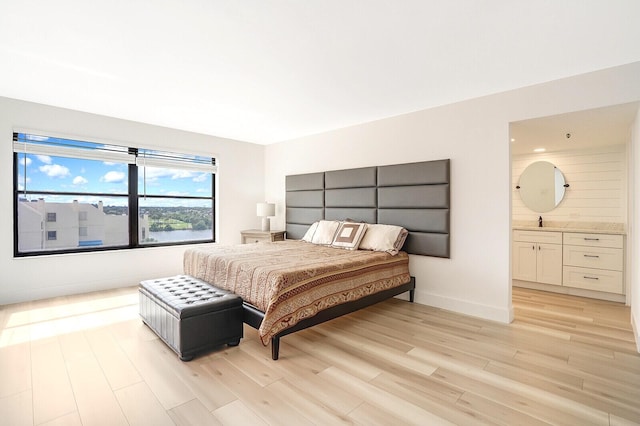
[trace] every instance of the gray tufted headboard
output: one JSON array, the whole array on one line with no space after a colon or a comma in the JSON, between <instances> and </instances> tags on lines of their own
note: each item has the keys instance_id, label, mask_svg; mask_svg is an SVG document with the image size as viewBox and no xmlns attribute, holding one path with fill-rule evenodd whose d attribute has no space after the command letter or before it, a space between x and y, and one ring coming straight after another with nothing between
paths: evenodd
<instances>
[{"instance_id":1,"label":"gray tufted headboard","mask_svg":"<svg viewBox=\"0 0 640 426\"><path fill-rule=\"evenodd\" d=\"M300 239L312 223L319 220L342 220L349 219L360 222L388 224L403 226L410 232L402 250L414 254L448 258L450 254L449 240L450 226L450 159L440 160L384 166L369 167L286 176L286 230L288 239Z\"/></svg>"}]
</instances>

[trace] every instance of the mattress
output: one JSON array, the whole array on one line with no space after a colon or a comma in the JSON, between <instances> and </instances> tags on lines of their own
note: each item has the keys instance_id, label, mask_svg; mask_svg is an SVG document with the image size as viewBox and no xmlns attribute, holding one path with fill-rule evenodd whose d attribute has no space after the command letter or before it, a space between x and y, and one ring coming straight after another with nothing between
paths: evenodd
<instances>
[{"instance_id":1,"label":"mattress","mask_svg":"<svg viewBox=\"0 0 640 426\"><path fill-rule=\"evenodd\" d=\"M409 258L405 251L393 256L388 253L327 247L296 240L227 246L221 245L211 245L188 248L184 255L184 273L235 293L265 314L258 332L263 344L267 344L273 336L305 319L316 315L319 311L410 282L408 264Z\"/></svg>"}]
</instances>

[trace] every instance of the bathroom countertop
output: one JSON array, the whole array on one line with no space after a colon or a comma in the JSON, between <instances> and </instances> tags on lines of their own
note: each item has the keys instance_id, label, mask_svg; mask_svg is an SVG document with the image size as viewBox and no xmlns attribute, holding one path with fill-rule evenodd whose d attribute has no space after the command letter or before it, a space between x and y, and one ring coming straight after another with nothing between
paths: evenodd
<instances>
[{"instance_id":1,"label":"bathroom countertop","mask_svg":"<svg viewBox=\"0 0 640 426\"><path fill-rule=\"evenodd\" d=\"M512 226L512 230L545 231L568 232L592 233L613 234L626 235L625 225L621 223L584 222L572 222L550 221L546 224L543 220L543 227L539 227L537 221L513 221Z\"/></svg>"}]
</instances>

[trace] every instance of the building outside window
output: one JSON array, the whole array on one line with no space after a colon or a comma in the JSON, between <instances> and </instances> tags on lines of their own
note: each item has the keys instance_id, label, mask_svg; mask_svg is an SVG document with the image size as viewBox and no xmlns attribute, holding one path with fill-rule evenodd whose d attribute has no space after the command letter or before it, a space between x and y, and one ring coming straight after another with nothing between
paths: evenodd
<instances>
[{"instance_id":1,"label":"building outside window","mask_svg":"<svg viewBox=\"0 0 640 426\"><path fill-rule=\"evenodd\" d=\"M84 251L116 249L215 241L214 228L214 215L215 162L213 158L100 143L81 141L24 133L14 133L14 160L15 174L14 219L17 223L14 244L15 256Z\"/></svg>"}]
</instances>

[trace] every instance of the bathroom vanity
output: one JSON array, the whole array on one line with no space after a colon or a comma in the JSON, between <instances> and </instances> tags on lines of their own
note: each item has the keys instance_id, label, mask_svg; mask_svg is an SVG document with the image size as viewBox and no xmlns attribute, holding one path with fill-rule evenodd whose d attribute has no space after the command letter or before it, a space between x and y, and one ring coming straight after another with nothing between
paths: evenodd
<instances>
[{"instance_id":1,"label":"bathroom vanity","mask_svg":"<svg viewBox=\"0 0 640 426\"><path fill-rule=\"evenodd\" d=\"M624 268L625 250L624 227L620 224L602 224L557 223L546 227L538 227L514 224L513 229L512 275L513 285L524 287L620 302L625 302Z\"/></svg>"}]
</instances>

